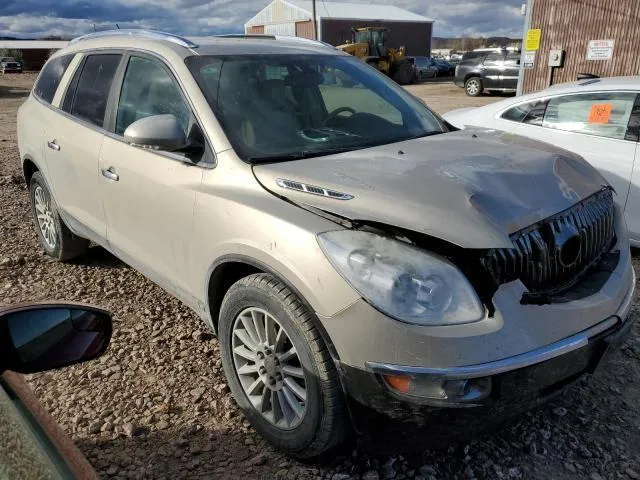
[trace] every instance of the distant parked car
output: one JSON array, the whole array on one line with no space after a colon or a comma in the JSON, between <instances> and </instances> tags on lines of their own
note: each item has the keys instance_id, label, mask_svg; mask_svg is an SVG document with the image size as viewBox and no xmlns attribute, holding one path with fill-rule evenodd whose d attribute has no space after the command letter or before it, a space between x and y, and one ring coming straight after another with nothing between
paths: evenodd
<instances>
[{"instance_id":1,"label":"distant parked car","mask_svg":"<svg viewBox=\"0 0 640 480\"><path fill-rule=\"evenodd\" d=\"M0 70L3 74L6 73L22 73L23 69L21 62L12 57L2 57L0 60Z\"/></svg>"},{"instance_id":2,"label":"distant parked car","mask_svg":"<svg viewBox=\"0 0 640 480\"><path fill-rule=\"evenodd\" d=\"M416 77L417 81L427 78L432 78L437 76L439 70L432 58L424 56L420 56L416 57L413 57L414 61L414 65Z\"/></svg>"},{"instance_id":3,"label":"distant parked car","mask_svg":"<svg viewBox=\"0 0 640 480\"><path fill-rule=\"evenodd\" d=\"M73 443L42 407L29 387L17 373L31 373L54 369L97 358L104 352L110 341L112 328L111 317L108 312L84 305L51 303L47 304L14 305L0 308L0 439L0 469L2 478L97 479L97 475L89 463Z\"/></svg>"},{"instance_id":4,"label":"distant parked car","mask_svg":"<svg viewBox=\"0 0 640 480\"><path fill-rule=\"evenodd\" d=\"M479 96L485 91L516 92L520 64L520 52L503 49L491 49L486 50L467 52L455 69L455 84L464 88L468 96Z\"/></svg>"},{"instance_id":5,"label":"distant parked car","mask_svg":"<svg viewBox=\"0 0 640 480\"><path fill-rule=\"evenodd\" d=\"M640 135L640 77L628 77L592 79L559 85L528 95L512 98L479 108L455 110L444 115L447 121L458 127L477 126L497 129L541 140L580 154L603 174L616 191L615 201L624 209L632 245L640 247L640 147L638 142Z\"/></svg>"},{"instance_id":6,"label":"distant parked car","mask_svg":"<svg viewBox=\"0 0 640 480\"><path fill-rule=\"evenodd\" d=\"M450 76L454 75L455 68L452 64L445 60L441 58L434 58L435 65L438 69L438 76Z\"/></svg>"}]
</instances>

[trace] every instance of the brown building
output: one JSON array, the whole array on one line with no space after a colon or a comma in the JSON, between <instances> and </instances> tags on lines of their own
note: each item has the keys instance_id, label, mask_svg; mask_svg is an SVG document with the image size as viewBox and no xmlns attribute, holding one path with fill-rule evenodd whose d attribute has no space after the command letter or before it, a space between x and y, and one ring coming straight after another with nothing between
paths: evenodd
<instances>
[{"instance_id":1,"label":"brown building","mask_svg":"<svg viewBox=\"0 0 640 480\"><path fill-rule=\"evenodd\" d=\"M539 47L536 51L532 69L527 69L524 60L527 56L527 45L523 43L523 57L524 75L522 87L523 93L539 90L553 84L575 81L578 75L585 73L600 76L617 76L640 75L640 0L529 0L530 29L541 29ZM564 61L561 67L549 67L549 58L552 50L560 50L564 52Z\"/></svg>"},{"instance_id":2,"label":"brown building","mask_svg":"<svg viewBox=\"0 0 640 480\"><path fill-rule=\"evenodd\" d=\"M347 3L324 1L316 1L316 16L318 28L318 39L333 45L339 45L351 39L351 28L361 26L383 26L389 28L390 32L388 46L393 47L405 46L409 55L430 55L431 47L432 28L434 20L391 5L379 5ZM245 24L245 33L262 34L288 35L314 39L314 32L312 18L312 2L308 0L274 0Z\"/></svg>"}]
</instances>

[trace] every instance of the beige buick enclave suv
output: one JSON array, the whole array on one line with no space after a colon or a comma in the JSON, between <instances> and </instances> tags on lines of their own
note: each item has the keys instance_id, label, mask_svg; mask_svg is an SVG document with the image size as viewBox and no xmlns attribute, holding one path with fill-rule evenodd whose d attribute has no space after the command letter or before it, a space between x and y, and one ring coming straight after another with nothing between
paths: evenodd
<instances>
[{"instance_id":1,"label":"beige buick enclave suv","mask_svg":"<svg viewBox=\"0 0 640 480\"><path fill-rule=\"evenodd\" d=\"M222 359L232 394L252 425L277 447L300 457L317 455L340 442L355 424L357 432L418 445L421 440L477 429L471 418L504 418L545 399L595 367L630 328L628 316L635 283L625 225L608 182L579 156L538 142L491 130L456 131L401 87L357 59L322 43L293 38L242 36L210 38L197 42L162 33L123 30L82 36L50 58L17 116L20 154L40 244L50 256L62 261L83 255L91 241L107 249L190 306L219 336Z\"/></svg>"}]
</instances>

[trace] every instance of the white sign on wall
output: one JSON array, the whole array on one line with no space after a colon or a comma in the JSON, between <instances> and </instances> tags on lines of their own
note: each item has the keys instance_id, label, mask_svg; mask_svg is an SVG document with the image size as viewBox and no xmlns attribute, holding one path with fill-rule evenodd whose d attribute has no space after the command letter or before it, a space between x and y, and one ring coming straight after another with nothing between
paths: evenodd
<instances>
[{"instance_id":1,"label":"white sign on wall","mask_svg":"<svg viewBox=\"0 0 640 480\"><path fill-rule=\"evenodd\" d=\"M523 68L526 69L532 69L534 68L536 53L535 51L525 51L522 56L522 60Z\"/></svg>"},{"instance_id":2,"label":"white sign on wall","mask_svg":"<svg viewBox=\"0 0 640 480\"><path fill-rule=\"evenodd\" d=\"M614 44L615 40L590 40L588 44L587 56L587 60L610 60L613 56Z\"/></svg>"}]
</instances>

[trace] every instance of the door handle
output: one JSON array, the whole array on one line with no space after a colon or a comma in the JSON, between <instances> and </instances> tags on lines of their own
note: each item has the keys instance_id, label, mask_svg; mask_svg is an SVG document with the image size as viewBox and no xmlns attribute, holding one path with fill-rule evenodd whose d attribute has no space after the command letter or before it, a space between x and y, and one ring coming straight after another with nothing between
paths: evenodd
<instances>
[{"instance_id":1,"label":"door handle","mask_svg":"<svg viewBox=\"0 0 640 480\"><path fill-rule=\"evenodd\" d=\"M49 141L47 142L47 146L51 149L57 151L61 150L60 149L60 146L57 144L55 139L51 141Z\"/></svg>"},{"instance_id":2,"label":"door handle","mask_svg":"<svg viewBox=\"0 0 640 480\"><path fill-rule=\"evenodd\" d=\"M114 181L118 181L119 179L119 175L115 173L113 167L109 167L108 169L102 169L101 171L103 176L110 180Z\"/></svg>"}]
</instances>

